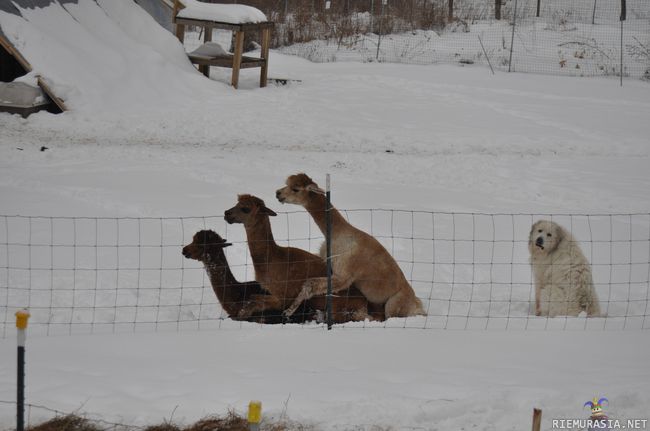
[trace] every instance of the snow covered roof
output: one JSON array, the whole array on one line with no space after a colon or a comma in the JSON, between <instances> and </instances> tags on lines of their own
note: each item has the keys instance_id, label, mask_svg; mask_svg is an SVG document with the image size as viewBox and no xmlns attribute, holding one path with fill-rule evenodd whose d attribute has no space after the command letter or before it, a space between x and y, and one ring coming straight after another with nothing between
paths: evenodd
<instances>
[{"instance_id":1,"label":"snow covered roof","mask_svg":"<svg viewBox=\"0 0 650 431\"><path fill-rule=\"evenodd\" d=\"M185 7L176 15L180 18L193 19L220 22L234 24L259 23L268 21L266 15L258 9L253 7L239 4L223 4L203 3L196 0L181 0Z\"/></svg>"}]
</instances>

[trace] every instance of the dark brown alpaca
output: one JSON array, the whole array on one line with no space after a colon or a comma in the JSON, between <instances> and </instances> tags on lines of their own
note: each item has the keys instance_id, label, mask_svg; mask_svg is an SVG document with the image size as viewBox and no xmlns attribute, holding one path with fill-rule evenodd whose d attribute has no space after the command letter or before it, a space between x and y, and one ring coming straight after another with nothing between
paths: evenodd
<instances>
[{"instance_id":1,"label":"dark brown alpaca","mask_svg":"<svg viewBox=\"0 0 650 431\"><path fill-rule=\"evenodd\" d=\"M276 216L275 212L267 208L262 200L250 195L240 195L236 206L226 211L223 216L228 223L243 223L246 231L249 248L255 270L256 280L270 295L253 295L252 301L240 311L239 316L244 317L256 312L268 309L284 309L292 304L302 289L303 283L310 278L326 276L326 264L320 257L298 248L278 246L273 237L269 216ZM367 300L354 288L333 299L333 313L335 322L354 320L362 320L368 317ZM320 298L315 297L308 303L320 310L324 310L325 297L319 294Z\"/></svg>"},{"instance_id":2,"label":"dark brown alpaca","mask_svg":"<svg viewBox=\"0 0 650 431\"><path fill-rule=\"evenodd\" d=\"M231 271L224 252L224 248L232 245L213 231L209 230L203 230L194 234L192 242L183 248L182 253L186 258L203 262L215 294L223 309L234 320L243 320L261 323L283 323L282 309L267 309L260 313L253 314L243 319L238 317L241 310L251 299L255 295L268 295L257 282L241 282L237 281ZM300 323L310 319L314 313L309 310L304 310L287 322Z\"/></svg>"}]
</instances>

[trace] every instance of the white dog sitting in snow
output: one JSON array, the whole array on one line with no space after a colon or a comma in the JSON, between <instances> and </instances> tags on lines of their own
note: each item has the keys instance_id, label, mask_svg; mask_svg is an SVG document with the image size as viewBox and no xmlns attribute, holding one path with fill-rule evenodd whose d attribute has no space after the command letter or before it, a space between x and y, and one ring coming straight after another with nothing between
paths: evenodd
<instances>
[{"instance_id":1,"label":"white dog sitting in snow","mask_svg":"<svg viewBox=\"0 0 650 431\"><path fill-rule=\"evenodd\" d=\"M589 263L581 251L578 244L571 234L555 222L540 220L532 226L529 238L530 261L532 266L535 284L535 314L539 316L577 316L584 311L590 316L600 316L600 308L597 296L593 284L591 271Z\"/></svg>"}]
</instances>

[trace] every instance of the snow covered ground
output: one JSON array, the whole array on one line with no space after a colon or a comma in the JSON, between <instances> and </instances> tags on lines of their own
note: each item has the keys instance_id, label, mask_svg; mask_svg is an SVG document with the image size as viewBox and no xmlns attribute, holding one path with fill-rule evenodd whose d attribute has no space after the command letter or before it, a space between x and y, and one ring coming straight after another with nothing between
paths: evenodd
<instances>
[{"instance_id":1,"label":"snow covered ground","mask_svg":"<svg viewBox=\"0 0 650 431\"><path fill-rule=\"evenodd\" d=\"M204 221L237 243L229 256L240 279L251 278L241 226L226 226L218 217L235 202L237 193L256 193L274 210L297 211L296 207L280 206L273 195L286 176L303 170L322 183L326 172L332 174L334 204L343 210L371 208L427 211L526 214L510 226L515 241L525 241L529 221L537 214L638 214L631 225L614 216L610 234L641 241L642 249L625 242L631 252L611 249L647 272L634 275L647 296L650 131L650 85L629 79L621 89L615 79L589 79L498 73L493 76L485 68L348 63L318 64L272 52L270 76L301 80L259 90L257 70L244 70L239 91L226 86L228 71L213 71L212 82L191 71L180 54L162 54L150 45L163 46L149 31L136 32L129 22L131 3L99 3L117 5L109 23L83 0L66 27L52 27L60 47L72 40L66 31L80 31L74 22L112 32L122 25L124 36L100 39L115 55L112 68L93 67L97 80L85 87L84 76L65 76L66 65L37 64L37 68L53 70L67 87L71 111L59 116L41 113L25 119L0 113L0 198L2 215L101 217L199 217L176 241L180 247ZM532 407L544 408L543 429L550 429L551 418L587 418L584 402L595 397L608 397L610 418L648 418L650 342L648 330L602 330L603 324L585 327L584 318L574 330L484 330L427 330L346 326L327 333L321 326L260 327L256 325L152 330L88 335L31 336L28 342L28 402L64 411L80 410L96 418L140 425L172 418L186 423L233 407L242 412L250 399L260 399L268 416L286 416L322 429L520 429L530 426ZM14 400L14 331L7 328L7 337L0 340L0 401ZM149 59L135 66L117 43L125 43L129 37ZM294 216L281 216L273 223L279 238L296 240L286 222ZM39 38L18 21L14 31L37 51ZM7 429L13 425L13 406L0 404L0 427ZM196 275L203 271L197 263L181 260L179 248L174 255ZM607 226L595 215L594 242ZM525 246L515 259L526 272ZM16 233L5 220L5 241ZM355 222L369 230L369 220L360 216ZM33 409L32 422L49 414ZM584 234L584 219L576 216L577 229ZM315 252L319 241L306 244ZM207 311L218 317L217 305ZM10 18L0 15L3 27ZM304 214L295 219L307 224Z\"/></svg>"}]
</instances>

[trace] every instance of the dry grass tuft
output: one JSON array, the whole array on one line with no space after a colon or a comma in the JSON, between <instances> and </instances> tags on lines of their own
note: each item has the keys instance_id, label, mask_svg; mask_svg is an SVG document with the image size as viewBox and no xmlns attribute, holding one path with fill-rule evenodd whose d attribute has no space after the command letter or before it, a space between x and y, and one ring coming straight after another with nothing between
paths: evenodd
<instances>
[{"instance_id":1,"label":"dry grass tuft","mask_svg":"<svg viewBox=\"0 0 650 431\"><path fill-rule=\"evenodd\" d=\"M70 413L69 415L56 417L44 423L31 427L27 428L27 431L102 431L102 429L91 421L85 418Z\"/></svg>"}]
</instances>

